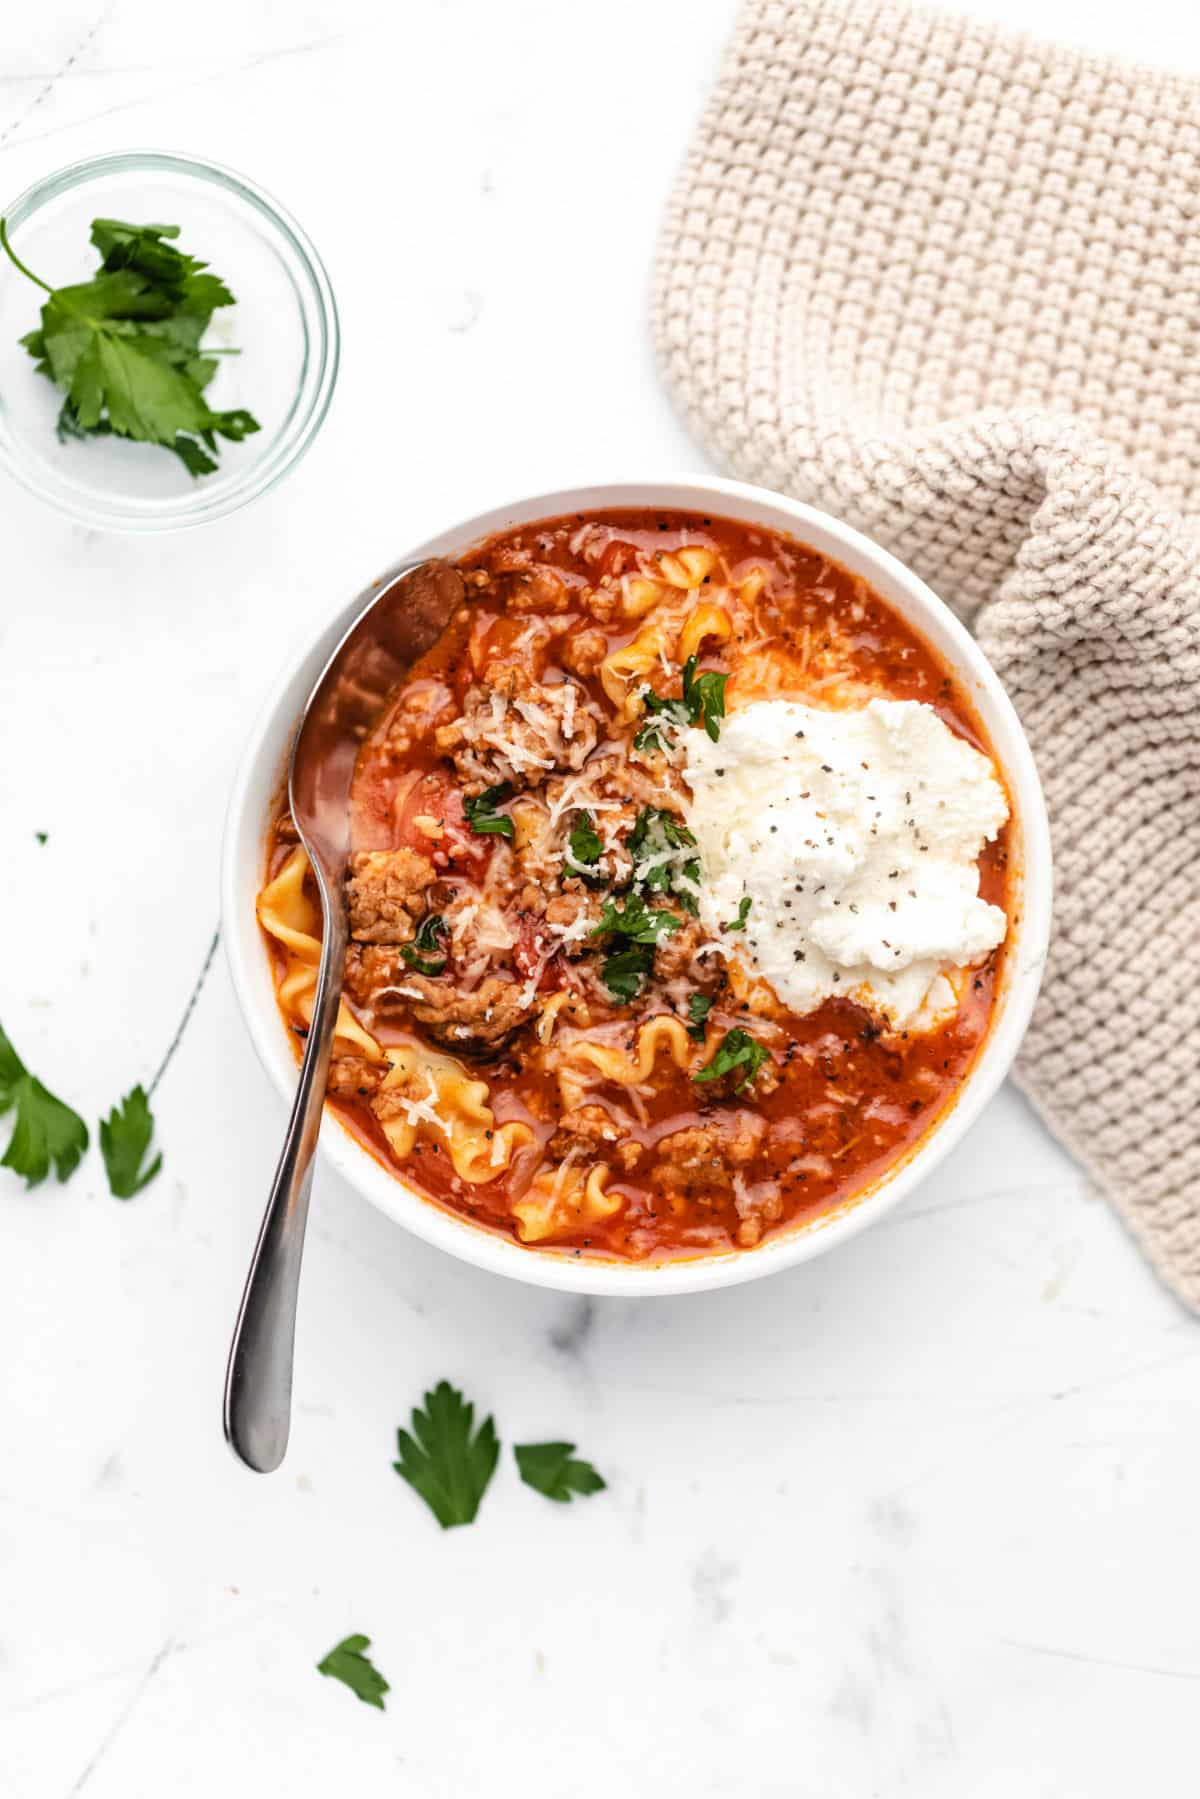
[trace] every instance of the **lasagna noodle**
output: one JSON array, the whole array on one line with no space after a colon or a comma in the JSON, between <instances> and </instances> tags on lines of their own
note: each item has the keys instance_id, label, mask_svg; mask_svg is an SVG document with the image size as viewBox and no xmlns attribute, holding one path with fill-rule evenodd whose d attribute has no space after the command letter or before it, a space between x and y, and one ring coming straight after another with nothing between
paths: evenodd
<instances>
[{"instance_id":1,"label":"lasagna noodle","mask_svg":"<svg viewBox=\"0 0 1200 1799\"><path fill-rule=\"evenodd\" d=\"M535 1177L526 1195L511 1206L522 1242L543 1241L584 1231L615 1215L624 1203L622 1195L606 1190L611 1171L603 1164L594 1164L589 1167L564 1162L555 1170L543 1170Z\"/></svg>"},{"instance_id":2,"label":"lasagna noodle","mask_svg":"<svg viewBox=\"0 0 1200 1799\"><path fill-rule=\"evenodd\" d=\"M259 894L257 909L260 925L284 950L287 964L276 988L285 1014L306 1028L311 1024L320 960L322 927L319 907L304 885L311 868L304 847L297 845L290 853L278 873ZM334 1034L374 1063L383 1060L383 1051L377 1040L365 1029L341 1000Z\"/></svg>"},{"instance_id":3,"label":"lasagna noodle","mask_svg":"<svg viewBox=\"0 0 1200 1799\"><path fill-rule=\"evenodd\" d=\"M638 1028L636 1056L631 1056L622 1046L578 1038L562 1049L564 1063L595 1069L602 1079L632 1088L650 1081L658 1054L665 1049L678 1069L687 1069L693 1050L685 1027L679 1019L666 1015L658 1015L646 1021Z\"/></svg>"},{"instance_id":4,"label":"lasagna noodle","mask_svg":"<svg viewBox=\"0 0 1200 1799\"><path fill-rule=\"evenodd\" d=\"M385 1053L390 1066L374 1108L390 1147L401 1160L411 1155L421 1129L445 1146L456 1174L471 1185L487 1184L508 1171L516 1151L533 1140L531 1128L517 1120L498 1126L488 1104L489 1090L485 1081L471 1078L456 1061L418 1043L389 1047Z\"/></svg>"}]
</instances>

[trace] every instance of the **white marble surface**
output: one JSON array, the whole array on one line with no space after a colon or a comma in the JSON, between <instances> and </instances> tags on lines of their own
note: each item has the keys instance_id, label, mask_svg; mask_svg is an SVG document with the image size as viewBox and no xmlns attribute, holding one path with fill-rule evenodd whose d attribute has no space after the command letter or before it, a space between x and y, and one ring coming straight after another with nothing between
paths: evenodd
<instances>
[{"instance_id":1,"label":"white marble surface","mask_svg":"<svg viewBox=\"0 0 1200 1799\"><path fill-rule=\"evenodd\" d=\"M257 1480L232 1462L219 1435L220 1382L228 1332L282 1123L281 1105L254 1061L219 959L157 1097L166 1172L127 1206L108 1197L98 1161L31 1194L0 1170L0 1790L7 1799L211 1799L212 1795L736 1795L751 1799L1115 1799L1195 1793L1200 1337L1012 1090L1004 1092L956 1155L898 1215L833 1256L763 1284L677 1302L580 1303L487 1278L407 1239L330 1176L319 1179L302 1307L293 1449L280 1476ZM332 417L313 455L275 495L205 532L138 542L83 533L5 485L0 638L0 802L5 831L0 1016L33 1067L94 1114L160 1062L216 925L216 861L226 786L242 737L285 646L416 536L509 493L605 472L702 465L657 389L645 336L646 269L662 200L733 12L730 0L218 1L195 14L151 0L53 0L0 21L0 186L7 194L74 156L137 143L196 149L246 169L293 207L326 254L342 306L346 355ZM443 1535L390 1469L394 1430L423 1386L445 1374L493 1411L507 1439L567 1434L610 1476L611 1491L571 1510L548 1507L503 1467L475 1528ZM1176 0L977 0L980 12L1200 70L1200 21ZM349 1630L367 1631L394 1690L382 1717L313 1672L316 1659Z\"/></svg>"}]
</instances>

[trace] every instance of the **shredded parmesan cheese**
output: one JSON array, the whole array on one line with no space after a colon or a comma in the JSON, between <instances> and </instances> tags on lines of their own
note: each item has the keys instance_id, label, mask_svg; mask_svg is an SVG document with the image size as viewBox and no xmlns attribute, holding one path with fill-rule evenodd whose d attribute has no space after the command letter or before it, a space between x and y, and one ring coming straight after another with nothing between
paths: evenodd
<instances>
[{"instance_id":1,"label":"shredded parmesan cheese","mask_svg":"<svg viewBox=\"0 0 1200 1799\"><path fill-rule=\"evenodd\" d=\"M412 1099L401 1096L400 1103L404 1111L408 1124L414 1127L423 1122L444 1129L444 1123L436 1108L438 1089L432 1075L427 1071L428 1092L424 1098Z\"/></svg>"}]
</instances>

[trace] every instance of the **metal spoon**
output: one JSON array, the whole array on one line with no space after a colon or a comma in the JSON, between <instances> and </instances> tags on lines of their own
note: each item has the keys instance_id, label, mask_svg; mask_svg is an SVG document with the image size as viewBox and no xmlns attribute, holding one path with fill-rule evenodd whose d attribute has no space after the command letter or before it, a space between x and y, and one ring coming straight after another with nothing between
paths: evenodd
<instances>
[{"instance_id":1,"label":"metal spoon","mask_svg":"<svg viewBox=\"0 0 1200 1799\"><path fill-rule=\"evenodd\" d=\"M291 814L315 874L323 912L323 943L312 1015L293 1108L233 1333L224 1393L224 1427L227 1440L240 1459L259 1472L274 1471L284 1459L289 1433L297 1295L315 1149L320 1128L349 931L343 887L351 844L351 784L361 744L380 717L394 684L439 637L465 593L458 571L439 561L420 561L401 568L374 594L334 651L312 691L293 740L287 779Z\"/></svg>"}]
</instances>

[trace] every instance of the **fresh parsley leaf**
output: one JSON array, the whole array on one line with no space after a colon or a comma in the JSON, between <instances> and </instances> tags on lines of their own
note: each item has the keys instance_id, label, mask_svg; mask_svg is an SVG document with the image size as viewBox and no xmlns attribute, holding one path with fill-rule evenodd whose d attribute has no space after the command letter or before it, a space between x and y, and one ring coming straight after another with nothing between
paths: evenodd
<instances>
[{"instance_id":1,"label":"fresh parsley leaf","mask_svg":"<svg viewBox=\"0 0 1200 1799\"><path fill-rule=\"evenodd\" d=\"M389 1683L368 1658L366 1652L370 1647L370 1638L361 1634L353 1634L340 1641L317 1665L317 1671L324 1676L335 1678L348 1687L361 1702L385 1710L384 1696L390 1689Z\"/></svg>"},{"instance_id":2,"label":"fresh parsley leaf","mask_svg":"<svg viewBox=\"0 0 1200 1799\"><path fill-rule=\"evenodd\" d=\"M673 933L682 928L682 920L668 911L649 909L639 895L631 893L624 896L621 906L611 899L605 901L599 921L590 934L592 938L610 934L623 937L633 943L654 945L662 935Z\"/></svg>"},{"instance_id":3,"label":"fresh parsley leaf","mask_svg":"<svg viewBox=\"0 0 1200 1799\"><path fill-rule=\"evenodd\" d=\"M643 860L665 848L693 847L697 839L671 812L661 808L644 807L639 813L628 842L628 847L635 860Z\"/></svg>"},{"instance_id":4,"label":"fresh parsley leaf","mask_svg":"<svg viewBox=\"0 0 1200 1799\"><path fill-rule=\"evenodd\" d=\"M430 914L420 924L411 942L400 946L400 954L404 961L418 972L427 976L435 976L444 970L447 955L438 947L440 938L448 934L445 919L439 914Z\"/></svg>"},{"instance_id":5,"label":"fresh parsley leaf","mask_svg":"<svg viewBox=\"0 0 1200 1799\"><path fill-rule=\"evenodd\" d=\"M494 1472L500 1449L491 1415L474 1431L474 1407L445 1380L424 1396L425 1411L414 1407L411 1419L412 1433L398 1429L399 1460L392 1465L425 1501L444 1529L472 1523Z\"/></svg>"},{"instance_id":6,"label":"fresh parsley leaf","mask_svg":"<svg viewBox=\"0 0 1200 1799\"><path fill-rule=\"evenodd\" d=\"M570 854L575 862L592 867L598 862L603 849L603 842L596 830L590 812L585 810L579 813L568 839Z\"/></svg>"},{"instance_id":7,"label":"fresh parsley leaf","mask_svg":"<svg viewBox=\"0 0 1200 1799\"><path fill-rule=\"evenodd\" d=\"M695 846L695 836L670 812L660 808L644 807L639 814L627 845L635 866L649 862L670 851ZM700 884L700 861L693 856L680 863L676 860L660 861L636 880L642 890L669 894L690 916L698 915L697 896L689 889Z\"/></svg>"},{"instance_id":8,"label":"fresh parsley leaf","mask_svg":"<svg viewBox=\"0 0 1200 1799\"><path fill-rule=\"evenodd\" d=\"M59 1181L68 1180L88 1147L89 1133L81 1117L51 1093L24 1066L4 1030L0 1026L0 1116L15 1107L16 1119L8 1147L0 1163L24 1177L28 1189L44 1181L52 1165Z\"/></svg>"},{"instance_id":9,"label":"fresh parsley leaf","mask_svg":"<svg viewBox=\"0 0 1200 1799\"><path fill-rule=\"evenodd\" d=\"M585 1496L604 1490L607 1484L589 1462L574 1458L575 1445L566 1441L513 1446L522 1481L551 1500L560 1503L570 1503L576 1495Z\"/></svg>"},{"instance_id":10,"label":"fresh parsley leaf","mask_svg":"<svg viewBox=\"0 0 1200 1799\"><path fill-rule=\"evenodd\" d=\"M705 1024L714 1003L713 997L695 992L688 997L688 1012L691 1023L688 1029L688 1035L694 1040L703 1042L705 1037Z\"/></svg>"},{"instance_id":11,"label":"fresh parsley leaf","mask_svg":"<svg viewBox=\"0 0 1200 1799\"><path fill-rule=\"evenodd\" d=\"M196 477L205 474L215 472L219 465L198 442L180 433L170 447L183 462L189 473Z\"/></svg>"},{"instance_id":12,"label":"fresh parsley leaf","mask_svg":"<svg viewBox=\"0 0 1200 1799\"><path fill-rule=\"evenodd\" d=\"M36 841L43 846L48 842L48 833L44 831L36 831L34 834Z\"/></svg>"},{"instance_id":13,"label":"fresh parsley leaf","mask_svg":"<svg viewBox=\"0 0 1200 1799\"><path fill-rule=\"evenodd\" d=\"M642 726L634 736L632 747L636 750L645 752L662 751L665 747L659 727L655 724L651 723Z\"/></svg>"},{"instance_id":14,"label":"fresh parsley leaf","mask_svg":"<svg viewBox=\"0 0 1200 1799\"><path fill-rule=\"evenodd\" d=\"M490 787L477 796L465 798L463 804L465 816L472 831L478 834L498 834L510 840L514 835L514 822L510 816L497 814L496 807L510 798L513 790L511 784L505 783Z\"/></svg>"},{"instance_id":15,"label":"fresh parsley leaf","mask_svg":"<svg viewBox=\"0 0 1200 1799\"><path fill-rule=\"evenodd\" d=\"M739 1026L726 1033L711 1061L691 1077L696 1082L709 1082L744 1067L748 1071L736 1087L738 1093L744 1092L750 1086L762 1065L769 1059L769 1051Z\"/></svg>"},{"instance_id":16,"label":"fresh parsley leaf","mask_svg":"<svg viewBox=\"0 0 1200 1799\"><path fill-rule=\"evenodd\" d=\"M602 965L602 977L614 997L627 1004L639 996L654 967L654 947L649 944L634 943L609 955Z\"/></svg>"},{"instance_id":17,"label":"fresh parsley leaf","mask_svg":"<svg viewBox=\"0 0 1200 1799\"><path fill-rule=\"evenodd\" d=\"M725 716L725 689L728 678L726 674L712 671L697 675L697 657L691 656L685 664L682 677L684 701L692 724L703 723L707 734L713 742L719 741L719 727L716 721Z\"/></svg>"},{"instance_id":18,"label":"fresh parsley leaf","mask_svg":"<svg viewBox=\"0 0 1200 1799\"><path fill-rule=\"evenodd\" d=\"M752 904L752 896L744 895L739 903L738 910L733 920L726 923L723 928L726 932L745 929Z\"/></svg>"},{"instance_id":19,"label":"fresh parsley leaf","mask_svg":"<svg viewBox=\"0 0 1200 1799\"><path fill-rule=\"evenodd\" d=\"M646 686L641 695L645 712L653 719L675 725L682 725L690 722L689 708L683 698L664 698ZM633 746L635 750L663 750L666 746L659 724L652 722L642 726L634 737Z\"/></svg>"},{"instance_id":20,"label":"fresh parsley leaf","mask_svg":"<svg viewBox=\"0 0 1200 1799\"><path fill-rule=\"evenodd\" d=\"M112 1194L121 1199L132 1198L156 1177L162 1167L162 1154L158 1153L147 1169L142 1166L150 1146L154 1131L154 1121L146 1094L140 1084L134 1087L99 1125L100 1146Z\"/></svg>"},{"instance_id":21,"label":"fresh parsley leaf","mask_svg":"<svg viewBox=\"0 0 1200 1799\"><path fill-rule=\"evenodd\" d=\"M694 655L687 659L682 670L682 695L680 699L660 697L647 687L642 692L642 703L652 722L643 726L634 737L633 747L638 750L663 749L661 721L680 724L702 725L713 742L719 741L718 719L725 716L725 689L728 678L726 674L713 671L697 674L698 658Z\"/></svg>"},{"instance_id":22,"label":"fresh parsley leaf","mask_svg":"<svg viewBox=\"0 0 1200 1799\"><path fill-rule=\"evenodd\" d=\"M215 356L237 351L201 353L200 344L215 309L234 303L231 292L200 260L180 252L170 239L178 236L178 227L94 219L90 236L103 261L92 280L52 289L21 261L9 243L5 221L0 218L0 247L22 273L47 293L39 327L20 339L36 366L65 395L56 425L60 441L113 434L159 445L179 456L194 477L214 471L218 436L237 442L260 428L246 409L212 410L203 396L217 366Z\"/></svg>"},{"instance_id":23,"label":"fresh parsley leaf","mask_svg":"<svg viewBox=\"0 0 1200 1799\"><path fill-rule=\"evenodd\" d=\"M625 941L607 956L602 966L603 979L615 998L627 1004L638 996L654 967L654 946L662 935L675 932L682 928L682 920L666 910L650 910L638 893L627 893L620 907L611 899L605 901L599 922L590 935L594 937L609 935Z\"/></svg>"}]
</instances>

